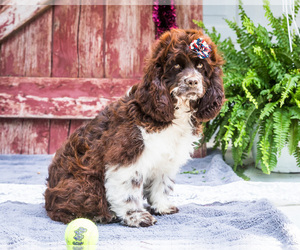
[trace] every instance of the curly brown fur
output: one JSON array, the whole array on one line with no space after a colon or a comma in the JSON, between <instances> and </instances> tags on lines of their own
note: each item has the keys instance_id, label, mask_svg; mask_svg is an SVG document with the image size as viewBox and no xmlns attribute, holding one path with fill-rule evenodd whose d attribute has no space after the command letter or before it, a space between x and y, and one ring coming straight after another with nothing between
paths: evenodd
<instances>
[{"instance_id":1,"label":"curly brown fur","mask_svg":"<svg viewBox=\"0 0 300 250\"><path fill-rule=\"evenodd\" d=\"M173 139L166 133L174 133L174 140L191 140L192 136L201 132L201 123L214 118L219 112L224 101L224 91L222 81L222 59L217 53L216 47L209 38L203 35L201 31L175 29L162 35L160 39L154 44L145 66L145 73L141 83L132 87L128 94L107 106L96 118L74 132L57 152L49 168L49 174L45 196L45 207L50 218L57 221L68 223L75 218L82 217L106 223L119 219L125 224L131 226L151 226L157 221L142 207L143 191L151 207L151 211L156 214L168 214L179 212L177 208L167 202L167 196L173 188L175 174L180 166L172 168L154 166L145 161L147 153L151 149L150 144L156 142L157 138L162 138L162 145L169 147L170 143L166 141ZM211 56L206 59L201 59L192 51L188 47L191 42L199 37L203 38L212 48ZM175 155L174 151L163 148L171 156L176 157L186 148L182 144ZM184 163L186 159L170 160L173 165ZM183 136L176 132L186 129L188 135ZM124 200L115 196L119 192L125 195ZM155 160L163 156L159 154L150 156ZM170 141L174 147L179 147L177 141ZM141 168L146 164L147 170ZM125 175L127 179L119 180ZM188 150L183 157L187 157ZM158 192L161 196L158 200Z\"/></svg>"}]
</instances>

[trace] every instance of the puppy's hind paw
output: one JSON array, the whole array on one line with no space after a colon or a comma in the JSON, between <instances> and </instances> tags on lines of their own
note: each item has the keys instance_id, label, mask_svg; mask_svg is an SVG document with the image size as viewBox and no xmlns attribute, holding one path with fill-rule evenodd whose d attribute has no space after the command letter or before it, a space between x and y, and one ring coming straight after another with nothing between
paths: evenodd
<instances>
[{"instance_id":1,"label":"puppy's hind paw","mask_svg":"<svg viewBox=\"0 0 300 250\"><path fill-rule=\"evenodd\" d=\"M179 209L175 206L170 206L167 208L161 209L153 207L150 208L150 213L154 215L159 215L174 214L179 212Z\"/></svg>"},{"instance_id":2,"label":"puppy's hind paw","mask_svg":"<svg viewBox=\"0 0 300 250\"><path fill-rule=\"evenodd\" d=\"M157 221L149 212L142 210L136 210L132 211L132 210L127 212L125 217L122 222L126 225L132 227L146 227L154 225Z\"/></svg>"}]
</instances>

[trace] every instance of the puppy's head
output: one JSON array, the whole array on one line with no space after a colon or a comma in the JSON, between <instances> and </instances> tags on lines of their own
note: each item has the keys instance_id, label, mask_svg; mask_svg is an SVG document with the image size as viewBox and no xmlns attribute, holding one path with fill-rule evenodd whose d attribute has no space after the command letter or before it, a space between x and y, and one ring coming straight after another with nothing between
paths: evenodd
<instances>
[{"instance_id":1,"label":"puppy's head","mask_svg":"<svg viewBox=\"0 0 300 250\"><path fill-rule=\"evenodd\" d=\"M188 30L174 29L165 33L156 41L148 58L145 69L145 73L142 84L138 85L135 94L137 100L140 104L142 110L156 120L162 122L171 122L174 118L174 108L180 104L187 106L200 120L205 121L214 118L221 108L224 98L223 86L221 77L222 73L220 67L222 64L222 59L217 53L215 44L199 30ZM206 98L211 100L204 101Z\"/></svg>"}]
</instances>

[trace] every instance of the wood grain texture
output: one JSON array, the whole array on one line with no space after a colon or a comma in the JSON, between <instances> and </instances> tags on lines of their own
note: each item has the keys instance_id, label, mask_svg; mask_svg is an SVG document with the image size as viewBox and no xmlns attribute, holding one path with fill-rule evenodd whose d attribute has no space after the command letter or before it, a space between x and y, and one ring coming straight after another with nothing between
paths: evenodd
<instances>
[{"instance_id":1,"label":"wood grain texture","mask_svg":"<svg viewBox=\"0 0 300 250\"><path fill-rule=\"evenodd\" d=\"M49 120L47 119L24 119L22 129L22 149L21 153L24 154L48 154L49 140Z\"/></svg>"},{"instance_id":2,"label":"wood grain texture","mask_svg":"<svg viewBox=\"0 0 300 250\"><path fill-rule=\"evenodd\" d=\"M89 0L87 4L89 5L81 5L80 20L78 42L79 64L79 77L94 77L101 78L105 77L104 68L104 25L105 9L105 5L91 5L94 1Z\"/></svg>"},{"instance_id":3,"label":"wood grain texture","mask_svg":"<svg viewBox=\"0 0 300 250\"><path fill-rule=\"evenodd\" d=\"M49 144L49 152L47 153L51 154L55 153L57 149L59 149L67 138L69 133L70 121L71 120L60 120L52 119L54 120L50 120L50 125Z\"/></svg>"},{"instance_id":4,"label":"wood grain texture","mask_svg":"<svg viewBox=\"0 0 300 250\"><path fill-rule=\"evenodd\" d=\"M52 13L52 9L48 9L43 15L29 23L28 25L12 36L1 44L1 52L0 56L1 60L0 67L0 75L3 76L50 76L51 68L51 55Z\"/></svg>"},{"instance_id":5,"label":"wood grain texture","mask_svg":"<svg viewBox=\"0 0 300 250\"><path fill-rule=\"evenodd\" d=\"M0 9L0 42L21 27L31 20L33 18L52 6L46 4L51 1L47 0L42 1L38 0L33 0L31 5L18 5L14 4L7 2L4 4L8 4L4 6ZM7 5L10 4L12 4L12 5Z\"/></svg>"},{"instance_id":6,"label":"wood grain texture","mask_svg":"<svg viewBox=\"0 0 300 250\"><path fill-rule=\"evenodd\" d=\"M139 81L135 79L106 79L86 78L82 79L70 78L53 78L1 77L0 82L0 87L2 91L0 93L0 117L47 118L59 118L64 119L71 118L84 119L93 117L109 103L125 94L128 88Z\"/></svg>"},{"instance_id":7,"label":"wood grain texture","mask_svg":"<svg viewBox=\"0 0 300 250\"><path fill-rule=\"evenodd\" d=\"M155 37L154 25L152 19L152 5L121 5L122 1L121 0L120 5L106 5L106 38L105 42L106 54L105 69L106 77L121 78L127 78L131 77L134 78L142 76L144 60L149 50L150 46L154 41Z\"/></svg>"},{"instance_id":8,"label":"wood grain texture","mask_svg":"<svg viewBox=\"0 0 300 250\"><path fill-rule=\"evenodd\" d=\"M19 31L19 32L9 37L6 41L1 44L0 55L0 75L3 76L25 76L25 71L26 73L25 66L25 45L26 45L24 28L20 30Z\"/></svg>"},{"instance_id":9,"label":"wood grain texture","mask_svg":"<svg viewBox=\"0 0 300 250\"><path fill-rule=\"evenodd\" d=\"M177 24L179 28L186 29L191 29L191 28L195 29L199 29L199 27L193 23L193 19L198 20L203 20L203 15L202 0L184 0L184 4L176 5Z\"/></svg>"},{"instance_id":10,"label":"wood grain texture","mask_svg":"<svg viewBox=\"0 0 300 250\"><path fill-rule=\"evenodd\" d=\"M25 39L26 43L25 52L25 76L39 77L43 76L46 77L51 75L51 48L52 26L52 9L48 9L45 13L30 23L25 27Z\"/></svg>"},{"instance_id":11,"label":"wood grain texture","mask_svg":"<svg viewBox=\"0 0 300 250\"><path fill-rule=\"evenodd\" d=\"M20 119L0 118L0 154L21 154L22 150L22 145L23 125L23 119Z\"/></svg>"},{"instance_id":12,"label":"wood grain texture","mask_svg":"<svg viewBox=\"0 0 300 250\"><path fill-rule=\"evenodd\" d=\"M53 51L52 58L53 56L52 77L77 77L78 75L78 35L78 30L80 10L80 5L55 5L53 11Z\"/></svg>"},{"instance_id":13,"label":"wood grain texture","mask_svg":"<svg viewBox=\"0 0 300 250\"><path fill-rule=\"evenodd\" d=\"M62 0L69 1L70 5L41 6L3 6L0 10L0 75L13 77L0 77L0 153L9 154L41 154L54 153L74 130L92 118L109 103L123 95L130 86L137 83L143 74L144 59L154 41L155 30L152 18L152 4L143 5L137 0L133 0L129 6L125 4L126 0L121 0L115 5L97 5L95 0L85 0L88 5L75 5L81 0ZM202 20L202 0L185 0L184 4L176 5L177 11L177 23L180 28L196 28L191 19ZM205 156L206 148L202 148L193 156ZM45 2L45 0L33 0Z\"/></svg>"}]
</instances>

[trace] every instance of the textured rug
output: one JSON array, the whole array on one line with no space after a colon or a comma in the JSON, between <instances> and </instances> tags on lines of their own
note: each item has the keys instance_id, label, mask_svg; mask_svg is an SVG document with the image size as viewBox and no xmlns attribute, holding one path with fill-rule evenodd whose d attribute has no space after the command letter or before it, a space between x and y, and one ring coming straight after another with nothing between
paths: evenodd
<instances>
[{"instance_id":1,"label":"textured rug","mask_svg":"<svg viewBox=\"0 0 300 250\"><path fill-rule=\"evenodd\" d=\"M158 223L148 228L128 228L117 223L107 225L97 224L99 235L98 249L300 249L300 231L277 209L275 205L291 205L300 204L300 183L258 182L247 182L240 179L224 161L218 152L214 152L202 159L194 159L188 162L181 170L177 177L175 191L171 198L181 211L175 215L156 216ZM65 249L64 234L66 225L53 221L47 217L44 207L43 195L48 166L51 160L51 156L45 155L0 155L0 249Z\"/></svg>"}]
</instances>

